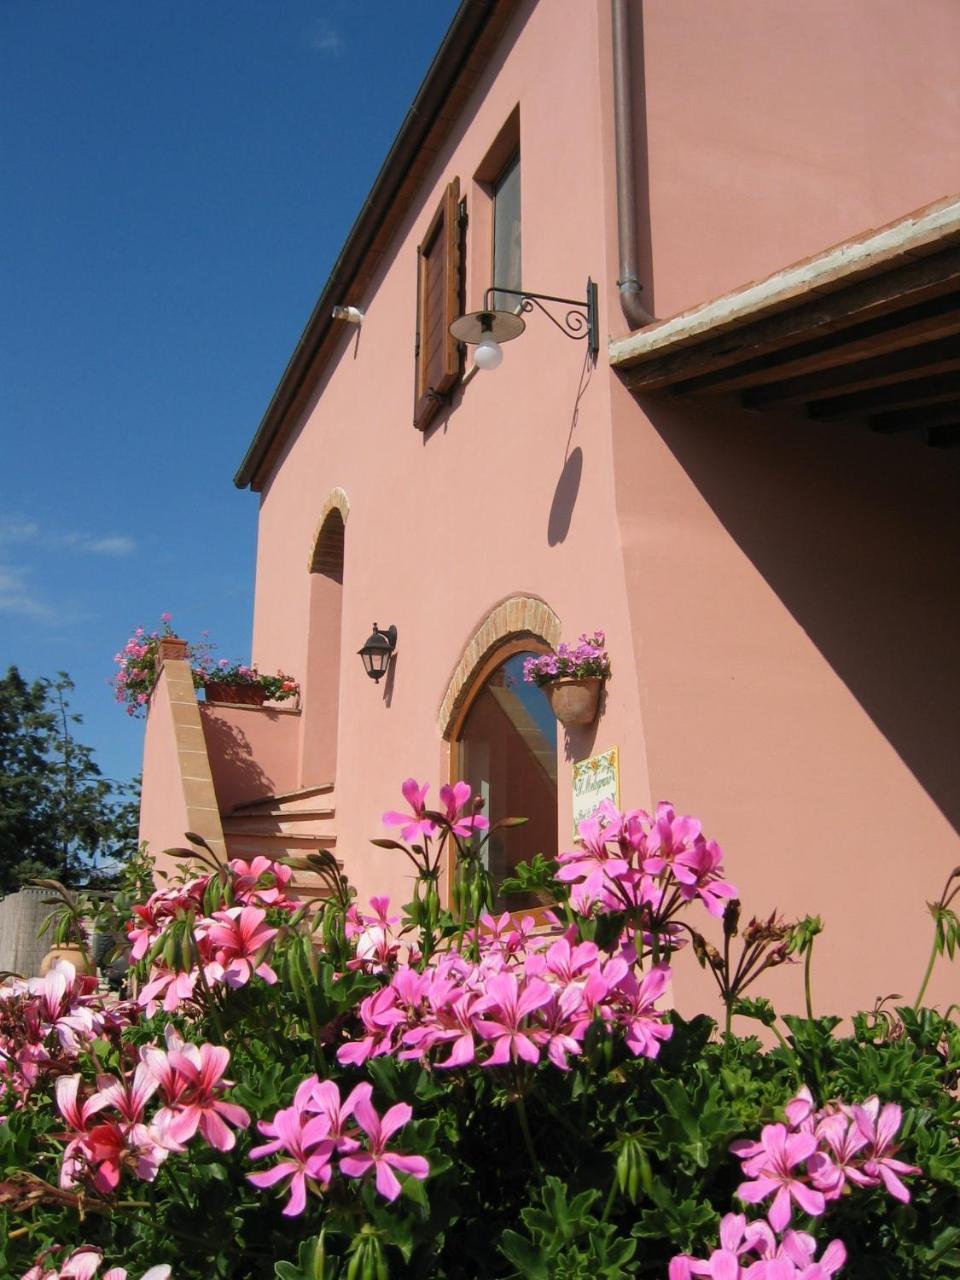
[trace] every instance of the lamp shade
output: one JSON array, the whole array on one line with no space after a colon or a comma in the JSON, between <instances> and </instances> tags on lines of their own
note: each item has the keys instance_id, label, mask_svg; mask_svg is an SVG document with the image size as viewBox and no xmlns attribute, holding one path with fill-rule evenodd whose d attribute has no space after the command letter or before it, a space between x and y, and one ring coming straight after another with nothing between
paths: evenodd
<instances>
[{"instance_id":1,"label":"lamp shade","mask_svg":"<svg viewBox=\"0 0 960 1280\"><path fill-rule=\"evenodd\" d=\"M367 675L377 683L386 674L390 660L395 650L397 637L397 629L394 625L382 631L375 622L372 633L359 651Z\"/></svg>"},{"instance_id":2,"label":"lamp shade","mask_svg":"<svg viewBox=\"0 0 960 1280\"><path fill-rule=\"evenodd\" d=\"M524 332L526 325L524 320L513 311L502 311L488 310L465 314L452 322L449 329L451 335L460 341L472 345L477 345L487 339L500 343L512 340Z\"/></svg>"}]
</instances>

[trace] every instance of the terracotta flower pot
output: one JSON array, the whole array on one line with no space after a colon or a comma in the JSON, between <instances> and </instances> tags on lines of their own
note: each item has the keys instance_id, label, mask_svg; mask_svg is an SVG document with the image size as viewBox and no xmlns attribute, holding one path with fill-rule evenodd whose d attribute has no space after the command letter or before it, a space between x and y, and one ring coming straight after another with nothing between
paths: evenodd
<instances>
[{"instance_id":1,"label":"terracotta flower pot","mask_svg":"<svg viewBox=\"0 0 960 1280\"><path fill-rule=\"evenodd\" d=\"M598 711L600 694L603 682L600 677L577 678L573 677L560 677L545 685L544 690L550 702L555 716L564 726L583 725L591 724L596 718Z\"/></svg>"},{"instance_id":2,"label":"terracotta flower pot","mask_svg":"<svg viewBox=\"0 0 960 1280\"><path fill-rule=\"evenodd\" d=\"M187 658L187 641L177 636L166 636L160 638L157 643L157 659L158 665L166 660L182 660Z\"/></svg>"},{"instance_id":3,"label":"terracotta flower pot","mask_svg":"<svg viewBox=\"0 0 960 1280\"><path fill-rule=\"evenodd\" d=\"M57 960L69 961L74 967L78 975L93 975L97 971L88 950L76 944L63 944L51 947L43 958L40 965L40 976L45 976Z\"/></svg>"},{"instance_id":4,"label":"terracotta flower pot","mask_svg":"<svg viewBox=\"0 0 960 1280\"><path fill-rule=\"evenodd\" d=\"M204 685L205 701L252 706L262 706L267 700L266 692L260 685L250 684L232 684L209 681Z\"/></svg>"}]
</instances>

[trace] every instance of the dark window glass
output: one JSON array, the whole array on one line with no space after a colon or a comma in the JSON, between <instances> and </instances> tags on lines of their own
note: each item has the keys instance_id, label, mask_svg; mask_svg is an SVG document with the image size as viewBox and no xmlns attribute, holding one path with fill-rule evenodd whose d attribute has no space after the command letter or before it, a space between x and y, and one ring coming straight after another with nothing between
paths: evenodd
<instances>
[{"instance_id":1,"label":"dark window glass","mask_svg":"<svg viewBox=\"0 0 960 1280\"><path fill-rule=\"evenodd\" d=\"M493 201L494 244L493 259L493 283L495 287L519 290L521 286L521 255L520 156L518 151L504 169L494 186ZM494 295L494 309L515 310L520 300L512 295Z\"/></svg>"}]
</instances>

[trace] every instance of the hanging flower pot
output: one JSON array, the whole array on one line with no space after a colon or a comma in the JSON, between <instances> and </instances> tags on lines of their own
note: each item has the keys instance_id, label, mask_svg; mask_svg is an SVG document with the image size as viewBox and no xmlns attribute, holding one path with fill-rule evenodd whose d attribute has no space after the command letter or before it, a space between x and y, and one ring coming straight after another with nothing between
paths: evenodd
<instances>
[{"instance_id":1,"label":"hanging flower pot","mask_svg":"<svg viewBox=\"0 0 960 1280\"><path fill-rule=\"evenodd\" d=\"M560 677L547 683L543 687L555 716L565 727L589 725L595 720L598 713L600 694L604 681L599 677L593 677Z\"/></svg>"},{"instance_id":2,"label":"hanging flower pot","mask_svg":"<svg viewBox=\"0 0 960 1280\"><path fill-rule=\"evenodd\" d=\"M204 687L205 698L207 702L214 702L253 706L263 706L267 699L267 692L260 684L235 684L207 681Z\"/></svg>"}]
</instances>

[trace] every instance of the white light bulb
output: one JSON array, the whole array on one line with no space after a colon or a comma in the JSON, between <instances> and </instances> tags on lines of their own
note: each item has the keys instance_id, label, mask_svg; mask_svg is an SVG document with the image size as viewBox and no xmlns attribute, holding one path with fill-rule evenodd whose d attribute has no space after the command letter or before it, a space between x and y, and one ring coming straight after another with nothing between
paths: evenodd
<instances>
[{"instance_id":1,"label":"white light bulb","mask_svg":"<svg viewBox=\"0 0 960 1280\"><path fill-rule=\"evenodd\" d=\"M503 357L501 347L491 336L487 334L476 347L474 354L474 362L479 369L486 370L494 370L501 364Z\"/></svg>"}]
</instances>

